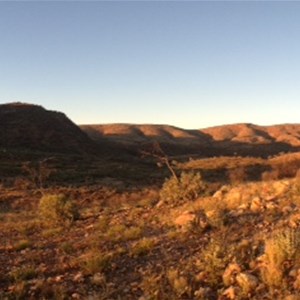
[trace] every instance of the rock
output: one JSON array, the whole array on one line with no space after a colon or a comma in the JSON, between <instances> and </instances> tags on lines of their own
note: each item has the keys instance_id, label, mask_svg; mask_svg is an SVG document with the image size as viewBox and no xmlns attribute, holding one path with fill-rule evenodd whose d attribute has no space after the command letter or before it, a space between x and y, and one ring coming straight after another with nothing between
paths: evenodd
<instances>
[{"instance_id":1,"label":"rock","mask_svg":"<svg viewBox=\"0 0 300 300\"><path fill-rule=\"evenodd\" d=\"M158 208L162 207L165 203L163 200L160 200L156 205L157 209Z\"/></svg>"},{"instance_id":2,"label":"rock","mask_svg":"<svg viewBox=\"0 0 300 300\"><path fill-rule=\"evenodd\" d=\"M214 193L212 197L216 199L217 199L221 200L224 194L221 190L218 190L218 191Z\"/></svg>"},{"instance_id":3,"label":"rock","mask_svg":"<svg viewBox=\"0 0 300 300\"><path fill-rule=\"evenodd\" d=\"M292 207L288 205L286 207L285 205L282 209L283 214L286 215L291 214L289 213L293 212L293 207Z\"/></svg>"},{"instance_id":4,"label":"rock","mask_svg":"<svg viewBox=\"0 0 300 300\"><path fill-rule=\"evenodd\" d=\"M55 282L57 283L62 281L64 277L63 275L58 275L60 276L56 276L54 279Z\"/></svg>"},{"instance_id":5,"label":"rock","mask_svg":"<svg viewBox=\"0 0 300 300\"><path fill-rule=\"evenodd\" d=\"M293 284L294 289L298 290L299 292L300 288L300 270L298 270L296 279L295 280Z\"/></svg>"},{"instance_id":6,"label":"rock","mask_svg":"<svg viewBox=\"0 0 300 300\"><path fill-rule=\"evenodd\" d=\"M73 281L76 282L78 282L79 283L84 281L84 278L82 273L80 272L78 273L73 277Z\"/></svg>"},{"instance_id":7,"label":"rock","mask_svg":"<svg viewBox=\"0 0 300 300\"><path fill-rule=\"evenodd\" d=\"M96 285L101 285L106 282L106 279L104 275L100 273L96 273L96 275L95 273L91 279L92 283Z\"/></svg>"},{"instance_id":8,"label":"rock","mask_svg":"<svg viewBox=\"0 0 300 300\"><path fill-rule=\"evenodd\" d=\"M195 276L195 280L198 282L204 282L207 276L207 273L203 271L202 271L196 275Z\"/></svg>"},{"instance_id":9,"label":"rock","mask_svg":"<svg viewBox=\"0 0 300 300\"><path fill-rule=\"evenodd\" d=\"M241 192L237 189L235 188L228 192L227 196L226 194L226 199L229 205L230 206L234 207L238 206L241 200Z\"/></svg>"},{"instance_id":10,"label":"rock","mask_svg":"<svg viewBox=\"0 0 300 300\"><path fill-rule=\"evenodd\" d=\"M225 290L222 295L224 297L227 299L233 300L234 298L235 300L236 294L236 289L232 286L231 286Z\"/></svg>"},{"instance_id":11,"label":"rock","mask_svg":"<svg viewBox=\"0 0 300 300\"><path fill-rule=\"evenodd\" d=\"M238 284L246 294L252 291L257 287L258 283L259 283L257 278L253 275L250 274L246 272L241 272L236 276L236 280Z\"/></svg>"},{"instance_id":12,"label":"rock","mask_svg":"<svg viewBox=\"0 0 300 300\"><path fill-rule=\"evenodd\" d=\"M268 202L269 202L277 200L277 196L275 195L276 196L272 195L268 195L264 197L264 200Z\"/></svg>"},{"instance_id":13,"label":"rock","mask_svg":"<svg viewBox=\"0 0 300 300\"><path fill-rule=\"evenodd\" d=\"M226 193L228 192L228 186L224 185L220 188L220 190L221 192Z\"/></svg>"},{"instance_id":14,"label":"rock","mask_svg":"<svg viewBox=\"0 0 300 300\"><path fill-rule=\"evenodd\" d=\"M244 211L248 209L248 204L244 203L240 205L240 207L239 205L237 209L240 210L244 210Z\"/></svg>"},{"instance_id":15,"label":"rock","mask_svg":"<svg viewBox=\"0 0 300 300\"><path fill-rule=\"evenodd\" d=\"M283 195L289 188L289 183L286 181L276 181L275 183L274 181L272 188L273 186L274 193L274 197L277 197Z\"/></svg>"},{"instance_id":16,"label":"rock","mask_svg":"<svg viewBox=\"0 0 300 300\"><path fill-rule=\"evenodd\" d=\"M273 211L277 209L278 207L275 203L271 202L270 202L266 204L266 209L270 211Z\"/></svg>"},{"instance_id":17,"label":"rock","mask_svg":"<svg viewBox=\"0 0 300 300\"><path fill-rule=\"evenodd\" d=\"M194 297L195 295L196 299L208 299L209 297L210 292L211 294L211 289L208 287L201 287L196 291L194 293Z\"/></svg>"},{"instance_id":18,"label":"rock","mask_svg":"<svg viewBox=\"0 0 300 300\"><path fill-rule=\"evenodd\" d=\"M189 211L185 211L185 212L176 218L174 222L177 226L185 227L191 224L191 222L195 221L196 219L196 214Z\"/></svg>"},{"instance_id":19,"label":"rock","mask_svg":"<svg viewBox=\"0 0 300 300\"><path fill-rule=\"evenodd\" d=\"M295 294L292 294L287 296L283 299L286 300L300 300L300 296Z\"/></svg>"},{"instance_id":20,"label":"rock","mask_svg":"<svg viewBox=\"0 0 300 300\"><path fill-rule=\"evenodd\" d=\"M289 226L293 228L295 228L299 226L300 224L300 214L298 213L296 214L295 214L291 216L290 217L289 222Z\"/></svg>"},{"instance_id":21,"label":"rock","mask_svg":"<svg viewBox=\"0 0 300 300\"><path fill-rule=\"evenodd\" d=\"M298 274L298 269L296 268L292 268L289 273L288 275L291 277L292 277L296 278Z\"/></svg>"},{"instance_id":22,"label":"rock","mask_svg":"<svg viewBox=\"0 0 300 300\"><path fill-rule=\"evenodd\" d=\"M253 212L260 212L264 210L264 207L262 202L260 198L258 197L256 197L252 199L250 206L250 210Z\"/></svg>"},{"instance_id":23,"label":"rock","mask_svg":"<svg viewBox=\"0 0 300 300\"><path fill-rule=\"evenodd\" d=\"M235 275L242 271L239 265L235 263L230 263L226 268L222 276L223 282L225 286L229 286L233 284L235 281Z\"/></svg>"}]
</instances>

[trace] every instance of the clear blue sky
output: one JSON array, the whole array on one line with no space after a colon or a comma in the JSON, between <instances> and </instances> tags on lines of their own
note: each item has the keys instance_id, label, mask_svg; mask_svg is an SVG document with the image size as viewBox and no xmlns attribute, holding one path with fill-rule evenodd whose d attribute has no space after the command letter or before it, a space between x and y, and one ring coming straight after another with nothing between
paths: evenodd
<instances>
[{"instance_id":1,"label":"clear blue sky","mask_svg":"<svg viewBox=\"0 0 300 300\"><path fill-rule=\"evenodd\" d=\"M18 101L41 104L48 109L63 111L76 123L159 123L170 124L185 128L199 128L228 123L249 122L263 125L281 123L300 123L300 2L227 2L124 2L83 2L0 2L0 103Z\"/></svg>"}]
</instances>

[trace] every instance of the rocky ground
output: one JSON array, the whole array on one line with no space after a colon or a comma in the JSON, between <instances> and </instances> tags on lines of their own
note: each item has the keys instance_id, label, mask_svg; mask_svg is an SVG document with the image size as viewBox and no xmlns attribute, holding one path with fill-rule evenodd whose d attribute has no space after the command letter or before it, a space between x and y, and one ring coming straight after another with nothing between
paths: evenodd
<instances>
[{"instance_id":1,"label":"rocky ground","mask_svg":"<svg viewBox=\"0 0 300 300\"><path fill-rule=\"evenodd\" d=\"M129 189L120 191L99 185L84 187L54 187L40 191L2 186L0 192L0 299L215 299L300 299L300 229L300 186L297 179L282 180L224 185L215 192L186 201L169 202L159 197L159 188ZM75 203L79 216L75 221L52 220L41 215L39 204L43 195L58 195L63 193Z\"/></svg>"}]
</instances>

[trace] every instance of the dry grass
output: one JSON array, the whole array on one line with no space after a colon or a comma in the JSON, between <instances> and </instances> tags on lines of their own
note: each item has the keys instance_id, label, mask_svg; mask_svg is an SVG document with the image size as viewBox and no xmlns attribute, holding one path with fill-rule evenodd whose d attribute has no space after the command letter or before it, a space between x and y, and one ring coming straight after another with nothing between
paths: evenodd
<instances>
[{"instance_id":1,"label":"dry grass","mask_svg":"<svg viewBox=\"0 0 300 300\"><path fill-rule=\"evenodd\" d=\"M46 194L55 195L64 194L75 202L80 217L69 226L69 222L42 223L39 214L40 193L17 187L2 187L0 191L1 225L0 246L0 290L7 299L69 299L74 296L84 300L90 295L99 299L171 299L223 299L234 292L235 299L281 299L300 290L298 229L300 225L300 197L299 178L291 179L247 182L223 185L214 193L184 199L175 204L159 200L159 189L162 185L158 182L153 188L133 185L128 188L116 188L112 179L112 186L106 185L58 186L46 189ZM187 217L190 223L178 225L175 221L182 216Z\"/></svg>"}]
</instances>

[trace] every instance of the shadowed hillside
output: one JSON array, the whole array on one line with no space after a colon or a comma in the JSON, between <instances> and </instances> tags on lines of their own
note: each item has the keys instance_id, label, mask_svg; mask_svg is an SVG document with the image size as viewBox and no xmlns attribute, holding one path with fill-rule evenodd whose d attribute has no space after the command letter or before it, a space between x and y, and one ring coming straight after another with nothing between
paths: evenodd
<instances>
[{"instance_id":1,"label":"shadowed hillside","mask_svg":"<svg viewBox=\"0 0 300 300\"><path fill-rule=\"evenodd\" d=\"M295 152L300 150L300 124L290 124L271 126L259 126L251 124L240 124L226 125L197 130L187 130L167 125L157 125L145 124L141 125L129 124L83 125L79 127L67 118L63 113L47 110L40 106L21 103L0 104L0 146L4 149L25 149L49 152L72 153L90 153L102 155L104 153L117 157L130 153L138 153L143 149L150 149L154 142L158 142L168 155L207 157L224 155L229 156L239 155L244 156L265 157L283 152Z\"/></svg>"},{"instance_id":2,"label":"shadowed hillside","mask_svg":"<svg viewBox=\"0 0 300 300\"><path fill-rule=\"evenodd\" d=\"M125 124L108 124L106 125L82 125L81 128L94 140L99 142L110 141L128 148L135 149L149 146L155 141L160 143L166 152L171 155L178 154L206 156L231 155L240 155L263 156L273 155L282 152L292 152L299 151L300 147L300 125L296 124L279 125L271 126L259 126L251 124L242 124L226 125L197 130L186 130L172 126L164 125L147 125Z\"/></svg>"},{"instance_id":3,"label":"shadowed hillside","mask_svg":"<svg viewBox=\"0 0 300 300\"><path fill-rule=\"evenodd\" d=\"M1 129L0 134L0 147L7 149L14 148L61 152L79 153L95 151L95 145L84 132L62 113L59 112L49 111L40 106L21 103L12 103L0 105L0 125Z\"/></svg>"}]
</instances>

